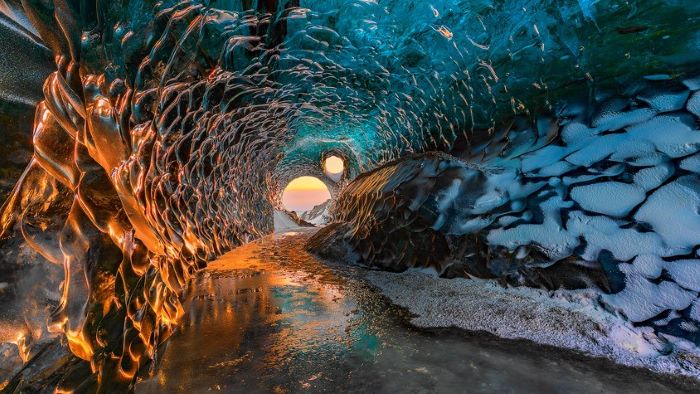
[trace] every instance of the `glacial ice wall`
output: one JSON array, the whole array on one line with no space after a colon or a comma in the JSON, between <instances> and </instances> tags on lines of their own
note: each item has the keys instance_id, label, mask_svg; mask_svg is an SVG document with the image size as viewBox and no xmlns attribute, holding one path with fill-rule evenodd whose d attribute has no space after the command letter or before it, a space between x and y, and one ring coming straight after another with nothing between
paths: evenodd
<instances>
[{"instance_id":1,"label":"glacial ice wall","mask_svg":"<svg viewBox=\"0 0 700 394\"><path fill-rule=\"evenodd\" d=\"M601 290L597 302L616 315L637 325L653 327L657 332L699 344L700 226L700 114L697 105L700 92L697 78L681 81L642 81L624 95L599 94L593 104L561 106L558 118L541 117L535 126L516 121L510 128L498 130L488 143L458 157L433 153L410 156L382 166L360 176L344 188L333 205L332 224L316 233L306 248L325 257L392 271L429 267L446 277L462 276L497 279L510 285L540 287L548 290L590 288Z\"/></svg>"},{"instance_id":2,"label":"glacial ice wall","mask_svg":"<svg viewBox=\"0 0 700 394\"><path fill-rule=\"evenodd\" d=\"M533 123L542 112L557 116L557 102L594 96L597 91L621 91L645 79L680 79L697 66L700 5L692 1L533 1L446 0L442 1L365 0L69 1L34 2L3 0L0 9L24 33L41 39L22 41L25 49L49 48L57 70L46 79L33 126L33 156L2 210L3 249L30 246L42 256L34 264L52 264L64 269L55 293L47 296L51 330L64 334L75 360L48 377L29 367L11 381L11 387L53 385L68 389L109 383L129 386L157 353L157 345L169 335L182 313L179 298L191 275L210 259L235 246L272 231L272 210L291 174L312 173L330 152L346 159L349 179L407 154L429 151L476 152L490 142L505 138L528 147L531 142L495 133L516 118ZM42 342L31 332L20 331L29 346L26 357L41 366ZM557 151L546 137L532 170ZM571 193L584 206L595 205L586 189ZM622 201L604 214L615 216L627 208ZM636 189L621 196L636 201L641 192ZM696 129L673 128L683 138ZM4 81L1 93L14 86Z\"/></svg>"}]
</instances>

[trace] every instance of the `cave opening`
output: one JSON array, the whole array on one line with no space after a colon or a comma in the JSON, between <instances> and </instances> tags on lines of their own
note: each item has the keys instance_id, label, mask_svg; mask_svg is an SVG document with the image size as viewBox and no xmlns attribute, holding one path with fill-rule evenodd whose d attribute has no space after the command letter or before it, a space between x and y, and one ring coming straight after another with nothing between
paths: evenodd
<instances>
[{"instance_id":1,"label":"cave opening","mask_svg":"<svg viewBox=\"0 0 700 394\"><path fill-rule=\"evenodd\" d=\"M286 186L283 193L282 202L284 209L290 212L294 212L300 214L307 212L315 207L328 201L331 197L330 191L324 182L317 178L312 176L302 176L294 179Z\"/></svg>"},{"instance_id":2,"label":"cave opening","mask_svg":"<svg viewBox=\"0 0 700 394\"><path fill-rule=\"evenodd\" d=\"M327 184L317 177L307 175L295 178L286 185L282 194L281 207L284 211L278 211L275 215L275 220L274 224L275 232L285 232L293 229L300 225L324 225L327 221L327 214L329 203L332 199L332 195Z\"/></svg>"},{"instance_id":3,"label":"cave opening","mask_svg":"<svg viewBox=\"0 0 700 394\"><path fill-rule=\"evenodd\" d=\"M343 174L345 170L345 164L343 159L335 155L331 155L324 159L323 165L324 173L330 178L336 182L339 182L342 178Z\"/></svg>"}]
</instances>

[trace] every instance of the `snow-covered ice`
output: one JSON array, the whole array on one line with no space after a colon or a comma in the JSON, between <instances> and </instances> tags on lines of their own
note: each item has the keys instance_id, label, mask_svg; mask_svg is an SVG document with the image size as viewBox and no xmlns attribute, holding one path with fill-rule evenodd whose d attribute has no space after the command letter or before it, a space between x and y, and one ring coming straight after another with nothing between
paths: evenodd
<instances>
[{"instance_id":1,"label":"snow-covered ice","mask_svg":"<svg viewBox=\"0 0 700 394\"><path fill-rule=\"evenodd\" d=\"M399 274L376 271L371 271L366 274L368 280L376 286L396 304L408 309L414 316L411 322L417 326L429 328L454 327L472 331L485 331L504 338L525 339L538 343L577 350L592 356L605 357L624 365L648 368L657 372L680 374L700 378L700 352L688 342L661 334L657 336L650 327L633 327L631 323L607 311L596 301L598 294L591 290L549 292L530 288L505 288L490 280L468 279L442 279L423 271L413 270Z\"/></svg>"}]
</instances>

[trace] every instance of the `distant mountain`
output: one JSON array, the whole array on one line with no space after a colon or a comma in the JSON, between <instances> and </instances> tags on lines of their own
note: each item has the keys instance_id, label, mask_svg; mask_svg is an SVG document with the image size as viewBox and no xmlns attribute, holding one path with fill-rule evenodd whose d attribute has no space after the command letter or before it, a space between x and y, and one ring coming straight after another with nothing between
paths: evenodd
<instances>
[{"instance_id":1,"label":"distant mountain","mask_svg":"<svg viewBox=\"0 0 700 394\"><path fill-rule=\"evenodd\" d=\"M307 222L311 223L315 225L324 225L328 222L330 218L329 211L331 201L330 199L318 205L317 205L310 210L300 214L300 218Z\"/></svg>"}]
</instances>

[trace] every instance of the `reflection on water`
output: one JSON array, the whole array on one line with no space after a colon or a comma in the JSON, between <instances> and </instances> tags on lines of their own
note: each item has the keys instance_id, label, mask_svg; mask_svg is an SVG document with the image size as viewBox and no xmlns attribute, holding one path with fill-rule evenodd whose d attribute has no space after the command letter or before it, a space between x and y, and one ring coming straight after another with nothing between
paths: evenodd
<instances>
[{"instance_id":1,"label":"reflection on water","mask_svg":"<svg viewBox=\"0 0 700 394\"><path fill-rule=\"evenodd\" d=\"M154 377L137 385L137 392L261 392L334 391L406 392L444 391L495 392L670 392L698 390L697 384L686 378L673 378L615 365L608 362L521 341L504 340L485 335L470 335L452 330L428 331L415 329L406 323L405 312L393 306L361 280L361 272L347 267L329 267L306 253L301 246L310 233L290 233L271 237L239 248L216 261L193 283L183 325L164 348Z\"/></svg>"},{"instance_id":2,"label":"reflection on water","mask_svg":"<svg viewBox=\"0 0 700 394\"><path fill-rule=\"evenodd\" d=\"M256 379L266 377L274 379L272 374L279 373L278 368L302 368L316 357L309 356L321 354L332 357L352 349L354 342L362 341L364 336L353 333L358 328L352 326L357 307L356 302L343 295L343 286L341 280L329 276L329 271L301 250L296 250L293 257L281 264L274 258L280 255L280 246L286 243L284 238L265 240L239 248L215 262L193 284L187 308L188 314L180 331L168 346L154 381L141 383L139 391L158 391L162 388L206 391L211 388L283 388L289 384L282 375L277 385L263 384ZM297 265L304 261L313 261L306 271L298 270ZM314 380L320 378L312 374L308 379ZM285 237L297 237L295 233Z\"/></svg>"}]
</instances>

